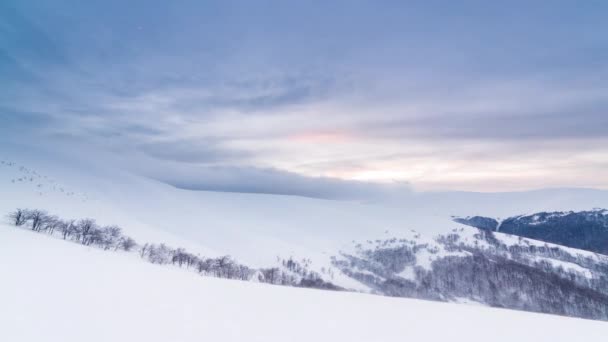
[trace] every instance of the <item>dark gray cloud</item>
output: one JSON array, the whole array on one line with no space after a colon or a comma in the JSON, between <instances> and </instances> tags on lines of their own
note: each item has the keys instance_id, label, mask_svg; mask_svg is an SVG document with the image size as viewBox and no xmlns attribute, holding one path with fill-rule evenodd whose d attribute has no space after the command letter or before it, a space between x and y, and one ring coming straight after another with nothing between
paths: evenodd
<instances>
[{"instance_id":1,"label":"dark gray cloud","mask_svg":"<svg viewBox=\"0 0 608 342\"><path fill-rule=\"evenodd\" d=\"M214 139L206 139L202 140L188 140L174 141L152 142L140 146L139 149L150 156L162 160L180 162L188 164L194 164L201 163L212 164L218 162L235 162L244 161L252 155L243 151L236 151L221 147L219 142Z\"/></svg>"},{"instance_id":2,"label":"dark gray cloud","mask_svg":"<svg viewBox=\"0 0 608 342\"><path fill-rule=\"evenodd\" d=\"M289 195L294 195L317 198L349 200L377 200L405 196L411 193L411 189L407 183L394 183L382 184L370 182L351 181L325 177L307 177L294 173L271 169L265 169L249 167L194 167L187 170L181 168L167 171L153 177L180 188L195 190L218 191Z\"/></svg>"}]
</instances>

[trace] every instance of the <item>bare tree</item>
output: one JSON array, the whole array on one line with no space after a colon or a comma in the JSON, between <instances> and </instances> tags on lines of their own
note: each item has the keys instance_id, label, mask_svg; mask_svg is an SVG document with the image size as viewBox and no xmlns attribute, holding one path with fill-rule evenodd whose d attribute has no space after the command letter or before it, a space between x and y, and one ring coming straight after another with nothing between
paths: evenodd
<instances>
[{"instance_id":1,"label":"bare tree","mask_svg":"<svg viewBox=\"0 0 608 342\"><path fill-rule=\"evenodd\" d=\"M122 236L124 237L121 237L119 242L120 243L116 244L115 250L121 249L127 252L131 251L137 244L135 240L130 237Z\"/></svg>"},{"instance_id":2,"label":"bare tree","mask_svg":"<svg viewBox=\"0 0 608 342\"><path fill-rule=\"evenodd\" d=\"M64 240L69 237L73 234L77 233L76 232L75 220L69 220L67 221L63 221L59 224L58 228L61 233Z\"/></svg>"},{"instance_id":3,"label":"bare tree","mask_svg":"<svg viewBox=\"0 0 608 342\"><path fill-rule=\"evenodd\" d=\"M158 245L152 244L148 247L148 260L153 263L160 264L166 264L170 262L173 253L171 249L167 246L162 243Z\"/></svg>"},{"instance_id":4,"label":"bare tree","mask_svg":"<svg viewBox=\"0 0 608 342\"><path fill-rule=\"evenodd\" d=\"M195 262L197 258L196 256L192 254L187 252L184 248L179 248L173 251L172 263L175 264L177 263L181 268L184 264L187 268L188 267L192 266Z\"/></svg>"},{"instance_id":5,"label":"bare tree","mask_svg":"<svg viewBox=\"0 0 608 342\"><path fill-rule=\"evenodd\" d=\"M255 272L248 267L244 265L237 264L236 267L236 279L245 280L249 280L252 275Z\"/></svg>"},{"instance_id":6,"label":"bare tree","mask_svg":"<svg viewBox=\"0 0 608 342\"><path fill-rule=\"evenodd\" d=\"M27 220L31 221L31 227L33 231L40 231L45 221L48 217L48 214L44 211L35 209L33 210L27 210L26 212L26 216Z\"/></svg>"},{"instance_id":7,"label":"bare tree","mask_svg":"<svg viewBox=\"0 0 608 342\"><path fill-rule=\"evenodd\" d=\"M82 219L77 223L76 228L77 235L83 245L90 245L92 241L93 234L97 229L97 225L95 220L91 219Z\"/></svg>"},{"instance_id":8,"label":"bare tree","mask_svg":"<svg viewBox=\"0 0 608 342\"><path fill-rule=\"evenodd\" d=\"M200 258L199 259L196 265L198 272L202 274L208 274L212 271L214 263L214 259Z\"/></svg>"},{"instance_id":9,"label":"bare tree","mask_svg":"<svg viewBox=\"0 0 608 342\"><path fill-rule=\"evenodd\" d=\"M141 248L139 252L141 258L146 258L148 256L150 248L150 244L149 243L145 243Z\"/></svg>"},{"instance_id":10,"label":"bare tree","mask_svg":"<svg viewBox=\"0 0 608 342\"><path fill-rule=\"evenodd\" d=\"M235 264L233 260L232 260L230 256L226 255L219 258L218 259L218 265L219 275L220 277L229 278L234 278L236 272L235 271Z\"/></svg>"},{"instance_id":11,"label":"bare tree","mask_svg":"<svg viewBox=\"0 0 608 342\"><path fill-rule=\"evenodd\" d=\"M100 243L102 247L106 250L111 249L113 246L115 251L116 250L121 241L122 231L121 227L115 226L107 226L102 228L101 229L101 239Z\"/></svg>"},{"instance_id":12,"label":"bare tree","mask_svg":"<svg viewBox=\"0 0 608 342\"><path fill-rule=\"evenodd\" d=\"M275 267L276 268L262 269L261 272L263 273L264 279L265 282L273 284L277 284L279 283L281 279L280 280L281 273L279 269Z\"/></svg>"},{"instance_id":13,"label":"bare tree","mask_svg":"<svg viewBox=\"0 0 608 342\"><path fill-rule=\"evenodd\" d=\"M19 208L9 214L8 216L12 221L15 226L21 226L26 223L27 219L26 210Z\"/></svg>"},{"instance_id":14,"label":"bare tree","mask_svg":"<svg viewBox=\"0 0 608 342\"><path fill-rule=\"evenodd\" d=\"M96 226L94 226L94 227L90 229L86 243L86 245L97 245L105 249L104 244L104 234L102 229Z\"/></svg>"},{"instance_id":15,"label":"bare tree","mask_svg":"<svg viewBox=\"0 0 608 342\"><path fill-rule=\"evenodd\" d=\"M43 229L47 231L48 233L52 235L54 233L55 229L59 228L62 223L62 221L56 216L48 216L44 221Z\"/></svg>"}]
</instances>

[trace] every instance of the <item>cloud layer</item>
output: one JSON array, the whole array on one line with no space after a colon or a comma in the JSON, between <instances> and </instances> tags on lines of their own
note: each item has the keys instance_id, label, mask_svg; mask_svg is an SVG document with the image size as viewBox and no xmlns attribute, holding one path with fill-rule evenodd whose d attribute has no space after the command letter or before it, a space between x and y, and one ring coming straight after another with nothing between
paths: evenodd
<instances>
[{"instance_id":1,"label":"cloud layer","mask_svg":"<svg viewBox=\"0 0 608 342\"><path fill-rule=\"evenodd\" d=\"M65 0L51 3L8 1L0 4L0 72L3 78L3 91L0 95L0 134L5 141L41 141L106 151L130 169L145 172L127 154L144 157L147 174L183 188L280 193L334 198L375 196L391 187L401 192L404 181L419 189L516 190L552 186L583 186L608 188L608 133L608 25L605 20L608 7L598 2L586 7L565 1L551 4L466 2L458 5L447 2L313 2L297 5L280 2L183 1L175 4L162 1L105 1L102 5Z\"/></svg>"}]
</instances>

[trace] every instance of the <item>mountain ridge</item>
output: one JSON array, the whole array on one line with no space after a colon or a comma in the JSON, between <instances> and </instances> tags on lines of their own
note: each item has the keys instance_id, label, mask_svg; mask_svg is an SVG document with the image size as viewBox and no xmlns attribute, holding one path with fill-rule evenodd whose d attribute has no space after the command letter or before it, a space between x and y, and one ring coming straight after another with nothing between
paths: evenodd
<instances>
[{"instance_id":1,"label":"mountain ridge","mask_svg":"<svg viewBox=\"0 0 608 342\"><path fill-rule=\"evenodd\" d=\"M566 246L595 252L608 255L608 210L599 208L585 211L568 211L540 212L524 215L513 216L502 220L482 216L464 217L455 217L453 221L486 230L498 231L515 235L558 244Z\"/></svg>"}]
</instances>

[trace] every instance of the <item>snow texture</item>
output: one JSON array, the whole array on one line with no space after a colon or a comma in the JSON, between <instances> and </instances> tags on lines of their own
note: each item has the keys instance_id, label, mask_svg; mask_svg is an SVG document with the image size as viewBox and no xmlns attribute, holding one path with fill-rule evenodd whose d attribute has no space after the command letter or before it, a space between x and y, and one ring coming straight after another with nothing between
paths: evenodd
<instances>
[{"instance_id":1,"label":"snow texture","mask_svg":"<svg viewBox=\"0 0 608 342\"><path fill-rule=\"evenodd\" d=\"M0 341L23 342L37 341L60 342L145 341L149 342L248 341L272 342L277 341L430 341L552 341L603 340L608 333L608 323L467 305L441 303L349 293L292 288L247 282L201 277L178 269L145 263L129 254L105 252L26 231L0 225L0 304Z\"/></svg>"}]
</instances>

